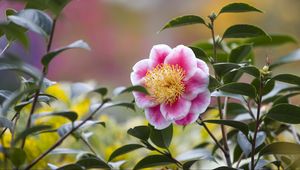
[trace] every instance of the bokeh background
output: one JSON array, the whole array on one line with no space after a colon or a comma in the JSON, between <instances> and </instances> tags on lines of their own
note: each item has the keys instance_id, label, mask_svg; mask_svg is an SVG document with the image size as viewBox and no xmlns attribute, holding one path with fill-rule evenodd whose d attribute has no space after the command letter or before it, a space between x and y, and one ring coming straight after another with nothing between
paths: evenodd
<instances>
[{"instance_id":1,"label":"bokeh background","mask_svg":"<svg viewBox=\"0 0 300 170\"><path fill-rule=\"evenodd\" d=\"M264 11L264 14L256 13L242 13L221 15L216 24L217 34L221 35L226 28L235 23L247 23L254 24L259 26L269 33L282 33L294 36L298 41L300 38L299 19L300 11L299 13L300 0L266 0L262 1L254 0L242 0L238 1L226 0L116 0L73 0L65 9L58 22L54 38L53 49L70 43L78 39L82 39L89 43L92 49L90 52L82 50L71 50L56 58L51 64L48 78L54 81L70 81L74 82L88 80L96 80L99 84L113 87L121 85L130 85L129 75L134 64L139 60L148 57L151 47L156 44L163 43L167 44L173 47L179 44L185 44L187 45L200 40L205 41L210 38L210 34L207 29L200 25L196 25L167 30L160 33L157 33L164 24L172 18L178 16L188 14L194 14L206 17L213 11L218 12L222 6L231 2L246 2ZM31 37L31 44L29 50L24 50L21 45L16 44L10 47L8 51L16 53L30 63L40 68L40 59L45 51L45 44L41 38L34 33L29 33ZM257 50L257 64L262 66L266 56L270 56L271 61L278 57L286 54L292 50L298 48L298 44L281 46L278 48L265 48ZM21 9L23 5L14 1L8 0L2 0L0 7L0 18L4 20L5 9L9 7L16 9ZM297 73L300 69L297 64L281 67L280 71ZM6 76L1 76L1 86L11 84L12 81ZM4 47L5 43L2 39L0 48ZM0 73L6 75L9 73Z\"/></svg>"}]
</instances>

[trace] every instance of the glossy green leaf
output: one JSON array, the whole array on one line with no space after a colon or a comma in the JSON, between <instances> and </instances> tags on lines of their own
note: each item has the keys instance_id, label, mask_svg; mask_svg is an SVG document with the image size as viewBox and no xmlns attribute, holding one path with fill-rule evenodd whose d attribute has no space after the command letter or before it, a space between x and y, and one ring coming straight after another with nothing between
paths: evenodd
<instances>
[{"instance_id":1,"label":"glossy green leaf","mask_svg":"<svg viewBox=\"0 0 300 170\"><path fill-rule=\"evenodd\" d=\"M85 169L96 168L111 169L111 168L107 163L102 160L98 158L84 158L86 159L81 159L76 162L76 164L77 164L81 166L87 168Z\"/></svg>"},{"instance_id":2,"label":"glossy green leaf","mask_svg":"<svg viewBox=\"0 0 300 170\"><path fill-rule=\"evenodd\" d=\"M273 62L270 66L270 69L274 69L274 68L284 64L292 63L295 62L300 61L300 49L298 49L289 54L285 56L281 57Z\"/></svg>"},{"instance_id":3,"label":"glossy green leaf","mask_svg":"<svg viewBox=\"0 0 300 170\"><path fill-rule=\"evenodd\" d=\"M128 93L135 91L136 92L140 92L145 94L149 94L146 88L142 86L136 85L135 86L131 86L126 88L119 93L119 94Z\"/></svg>"},{"instance_id":4,"label":"glossy green leaf","mask_svg":"<svg viewBox=\"0 0 300 170\"><path fill-rule=\"evenodd\" d=\"M230 54L229 57L229 62L235 63L239 63L245 59L248 58L250 53L251 53L252 49L252 45L246 44L244 45L238 46L238 47L233 49Z\"/></svg>"},{"instance_id":5,"label":"glossy green leaf","mask_svg":"<svg viewBox=\"0 0 300 170\"><path fill-rule=\"evenodd\" d=\"M7 128L12 132L13 125L12 121L11 121L8 119L4 117L1 117L0 115L0 128Z\"/></svg>"},{"instance_id":6,"label":"glossy green leaf","mask_svg":"<svg viewBox=\"0 0 300 170\"><path fill-rule=\"evenodd\" d=\"M56 16L57 16L61 13L63 9L71 0L28 0L26 6L26 8L31 9L37 9L44 10L48 9L49 10Z\"/></svg>"},{"instance_id":7,"label":"glossy green leaf","mask_svg":"<svg viewBox=\"0 0 300 170\"><path fill-rule=\"evenodd\" d=\"M296 39L295 39L291 36L286 35L282 35L270 34L270 38L266 36L255 37L244 40L243 43L249 43L253 44L254 47L259 47L272 46L276 46L283 45L289 43L297 43Z\"/></svg>"},{"instance_id":8,"label":"glossy green leaf","mask_svg":"<svg viewBox=\"0 0 300 170\"><path fill-rule=\"evenodd\" d=\"M95 89L91 92L95 92L99 94L103 97L107 95L108 91L107 88L103 87Z\"/></svg>"},{"instance_id":9,"label":"glossy green leaf","mask_svg":"<svg viewBox=\"0 0 300 170\"><path fill-rule=\"evenodd\" d=\"M147 126L137 126L133 128L131 128L126 132L130 135L142 140L146 140L144 141L148 140L148 139L150 135L150 128Z\"/></svg>"},{"instance_id":10,"label":"glossy green leaf","mask_svg":"<svg viewBox=\"0 0 300 170\"><path fill-rule=\"evenodd\" d=\"M129 145L125 145L115 150L110 156L108 160L109 161L110 161L119 156L138 149L145 147L143 145L137 144L127 144Z\"/></svg>"},{"instance_id":11,"label":"glossy green leaf","mask_svg":"<svg viewBox=\"0 0 300 170\"><path fill-rule=\"evenodd\" d=\"M149 156L148 156L144 158L137 163L133 169L134 170L145 168L148 168L157 166L161 166L165 165L174 164L175 162L169 158L164 155L151 155Z\"/></svg>"},{"instance_id":12,"label":"glossy green leaf","mask_svg":"<svg viewBox=\"0 0 300 170\"><path fill-rule=\"evenodd\" d=\"M271 108L267 114L267 117L271 118L271 119L286 123L295 124L300 124L300 107L294 105L286 104L279 104Z\"/></svg>"},{"instance_id":13,"label":"glossy green leaf","mask_svg":"<svg viewBox=\"0 0 300 170\"><path fill-rule=\"evenodd\" d=\"M228 97L242 101L244 101L244 99L242 95L238 94L230 93L219 90L215 90L217 91L213 91L211 94L211 96L216 97Z\"/></svg>"},{"instance_id":14,"label":"glossy green leaf","mask_svg":"<svg viewBox=\"0 0 300 170\"><path fill-rule=\"evenodd\" d=\"M274 142L276 143L272 143L263 148L260 152L260 155L279 154L285 154L289 155L300 154L300 145L298 144L286 142Z\"/></svg>"},{"instance_id":15,"label":"glossy green leaf","mask_svg":"<svg viewBox=\"0 0 300 170\"><path fill-rule=\"evenodd\" d=\"M41 113L34 115L33 114L33 118L38 118L48 116L57 116L64 117L68 119L73 122L77 119L78 116L76 112L70 111L65 111L61 112L45 113Z\"/></svg>"},{"instance_id":16,"label":"glossy green leaf","mask_svg":"<svg viewBox=\"0 0 300 170\"><path fill-rule=\"evenodd\" d=\"M274 80L275 80L287 83L296 85L300 86L300 77L296 76L297 75L287 74L280 74L275 76L271 79Z\"/></svg>"},{"instance_id":17,"label":"glossy green leaf","mask_svg":"<svg viewBox=\"0 0 300 170\"><path fill-rule=\"evenodd\" d=\"M205 22L201 17L193 15L187 15L185 16L181 16L173 19L166 24L160 31L164 30L168 28L170 28L182 26L194 24L204 24L205 26Z\"/></svg>"},{"instance_id":18,"label":"glossy green leaf","mask_svg":"<svg viewBox=\"0 0 300 170\"><path fill-rule=\"evenodd\" d=\"M10 148L9 151L9 158L12 162L15 165L13 166L19 167L24 164L26 159L26 155L25 151L21 150L23 149L17 148Z\"/></svg>"},{"instance_id":19,"label":"glossy green leaf","mask_svg":"<svg viewBox=\"0 0 300 170\"><path fill-rule=\"evenodd\" d=\"M47 67L48 67L48 66L53 59L59 54L65 51L70 49L79 48L83 49L90 50L90 48L87 43L82 40L77 40L79 41L76 41L67 46L50 52L44 56L43 57L41 61L44 66Z\"/></svg>"},{"instance_id":20,"label":"glossy green leaf","mask_svg":"<svg viewBox=\"0 0 300 170\"><path fill-rule=\"evenodd\" d=\"M210 60L206 52L200 48L198 47L189 46L193 51L195 55L198 59L200 59L208 63L210 62Z\"/></svg>"},{"instance_id":21,"label":"glossy green leaf","mask_svg":"<svg viewBox=\"0 0 300 170\"><path fill-rule=\"evenodd\" d=\"M238 103L227 103L227 108L226 106L227 110L226 113L229 115L236 115L244 113L248 113L248 110L242 105Z\"/></svg>"},{"instance_id":22,"label":"glossy green leaf","mask_svg":"<svg viewBox=\"0 0 300 170\"><path fill-rule=\"evenodd\" d=\"M190 170L190 168L191 168L193 164L194 164L199 160L191 160L193 161L188 161L184 163L182 169L185 170Z\"/></svg>"},{"instance_id":23,"label":"glossy green leaf","mask_svg":"<svg viewBox=\"0 0 300 170\"><path fill-rule=\"evenodd\" d=\"M262 11L248 4L244 3L232 3L230 4L229 4L225 6L220 10L219 14L224 13L230 13L247 12L258 12L262 13Z\"/></svg>"},{"instance_id":24,"label":"glossy green leaf","mask_svg":"<svg viewBox=\"0 0 300 170\"><path fill-rule=\"evenodd\" d=\"M27 29L37 33L45 37L46 38L48 38L51 32L52 26L52 19L44 12L39 10L33 9L26 9L19 11L16 15L12 15L8 16L8 19L14 23Z\"/></svg>"},{"instance_id":25,"label":"glossy green leaf","mask_svg":"<svg viewBox=\"0 0 300 170\"><path fill-rule=\"evenodd\" d=\"M227 29L224 33L222 39L229 38L245 38L261 36L268 36L262 29L256 26L244 24L240 24L238 25L234 25L228 28Z\"/></svg>"},{"instance_id":26,"label":"glossy green leaf","mask_svg":"<svg viewBox=\"0 0 300 170\"><path fill-rule=\"evenodd\" d=\"M239 121L229 120L219 120L215 119L217 120L205 120L202 122L208 123L219 124L229 126L235 128L239 130L243 133L247 135L249 131L248 125L244 123Z\"/></svg>"},{"instance_id":27,"label":"glossy green leaf","mask_svg":"<svg viewBox=\"0 0 300 170\"><path fill-rule=\"evenodd\" d=\"M213 64L213 66L217 75L222 76L231 71L232 70L237 69L241 67L241 65L234 63L215 63L217 64Z\"/></svg>"},{"instance_id":28,"label":"glossy green leaf","mask_svg":"<svg viewBox=\"0 0 300 170\"><path fill-rule=\"evenodd\" d=\"M14 142L16 143L20 140L26 138L26 137L35 133L40 132L46 130L48 130L52 127L48 125L36 125L24 130L19 134L16 137Z\"/></svg>"},{"instance_id":29,"label":"glossy green leaf","mask_svg":"<svg viewBox=\"0 0 300 170\"><path fill-rule=\"evenodd\" d=\"M233 82L235 83L232 83L226 84L220 87L219 89L225 92L231 93L238 94L246 96L253 98L257 97L256 96L256 90L254 86L246 83Z\"/></svg>"},{"instance_id":30,"label":"glossy green leaf","mask_svg":"<svg viewBox=\"0 0 300 170\"><path fill-rule=\"evenodd\" d=\"M171 125L164 129L160 130L156 129L152 126L149 127L151 127L150 136L151 141L157 146L163 148L168 148L171 142L173 135L173 126L171 123Z\"/></svg>"},{"instance_id":31,"label":"glossy green leaf","mask_svg":"<svg viewBox=\"0 0 300 170\"><path fill-rule=\"evenodd\" d=\"M208 87L211 92L213 91L220 86L220 84L214 77L210 76L209 77L209 86Z\"/></svg>"},{"instance_id":32,"label":"glossy green leaf","mask_svg":"<svg viewBox=\"0 0 300 170\"><path fill-rule=\"evenodd\" d=\"M280 96L273 101L273 106L284 103L289 103L289 98L292 97L297 96L295 95L300 95L300 93L298 92L294 93L290 93L286 95Z\"/></svg>"},{"instance_id":33,"label":"glossy green leaf","mask_svg":"<svg viewBox=\"0 0 300 170\"><path fill-rule=\"evenodd\" d=\"M85 170L83 167L77 164L68 164L63 166L62 166L56 169L57 170Z\"/></svg>"}]
</instances>

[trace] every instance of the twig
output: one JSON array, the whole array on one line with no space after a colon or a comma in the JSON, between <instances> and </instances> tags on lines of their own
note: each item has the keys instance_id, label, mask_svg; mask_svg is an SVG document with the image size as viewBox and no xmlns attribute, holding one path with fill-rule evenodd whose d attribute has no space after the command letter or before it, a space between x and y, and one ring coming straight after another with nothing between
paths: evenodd
<instances>
[{"instance_id":1,"label":"twig","mask_svg":"<svg viewBox=\"0 0 300 170\"><path fill-rule=\"evenodd\" d=\"M13 120L16 119L16 118L19 113L20 112L16 112L14 116L12 117L11 121L15 121ZM0 139L4 133L5 133L8 128L6 128L8 127L4 128L0 135Z\"/></svg>"},{"instance_id":2,"label":"twig","mask_svg":"<svg viewBox=\"0 0 300 170\"><path fill-rule=\"evenodd\" d=\"M88 141L81 136L79 137L81 141L82 140L84 143L94 155L97 155L96 151L95 151Z\"/></svg>"},{"instance_id":3,"label":"twig","mask_svg":"<svg viewBox=\"0 0 300 170\"><path fill-rule=\"evenodd\" d=\"M10 47L11 43L9 41L0 53L0 57L3 55L6 50Z\"/></svg>"}]
</instances>

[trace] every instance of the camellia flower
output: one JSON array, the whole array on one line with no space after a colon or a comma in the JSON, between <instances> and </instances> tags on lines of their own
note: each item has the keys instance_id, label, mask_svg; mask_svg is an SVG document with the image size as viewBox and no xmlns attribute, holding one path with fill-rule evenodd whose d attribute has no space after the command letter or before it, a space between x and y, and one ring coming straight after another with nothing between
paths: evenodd
<instances>
[{"instance_id":1,"label":"camellia flower","mask_svg":"<svg viewBox=\"0 0 300 170\"><path fill-rule=\"evenodd\" d=\"M194 122L198 119L199 115L205 111L210 103L210 93L208 89L209 77L209 72L207 64L203 61L195 57L195 55L191 49L183 45L179 45L173 49L166 45L161 44L153 46L153 47L150 53L149 59L144 59L136 63L133 67L133 71L131 74L131 80L133 85L140 85L145 87L149 93L148 95L140 92L133 92L137 106L146 110L145 111L146 117L151 125L152 125L157 129L162 129L167 127L174 122L179 125L186 125Z\"/></svg>"}]
</instances>

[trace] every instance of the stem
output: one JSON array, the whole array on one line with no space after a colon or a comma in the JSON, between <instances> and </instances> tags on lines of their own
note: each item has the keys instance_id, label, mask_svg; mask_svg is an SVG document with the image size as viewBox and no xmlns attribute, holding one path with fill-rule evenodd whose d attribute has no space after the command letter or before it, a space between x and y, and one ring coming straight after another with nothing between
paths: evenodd
<instances>
[{"instance_id":1,"label":"stem","mask_svg":"<svg viewBox=\"0 0 300 170\"><path fill-rule=\"evenodd\" d=\"M11 43L9 41L7 44L0 53L0 57L3 55L6 50L10 47Z\"/></svg>"},{"instance_id":2,"label":"stem","mask_svg":"<svg viewBox=\"0 0 300 170\"><path fill-rule=\"evenodd\" d=\"M80 139L85 143L83 144L87 144L86 145L89 149L94 155L97 155L96 151L95 151L89 142L81 136L80 135Z\"/></svg>"},{"instance_id":3,"label":"stem","mask_svg":"<svg viewBox=\"0 0 300 170\"><path fill-rule=\"evenodd\" d=\"M20 113L18 112L17 111L11 120L11 121L15 121L13 120L16 119L18 114ZM8 128L4 128L0 135L0 139L4 133L5 133Z\"/></svg>"},{"instance_id":4,"label":"stem","mask_svg":"<svg viewBox=\"0 0 300 170\"><path fill-rule=\"evenodd\" d=\"M48 70L48 68L44 66L43 67L43 72L40 80L38 86L38 88L34 96L33 102L32 105L27 121L26 125L26 129L30 128L31 124L31 118L35 110L36 106L38 102L38 98L43 84L44 78L46 77ZM54 32L56 24L56 18L55 20L54 18L52 27L49 41L48 41L46 53L48 53L50 51L53 39ZM21 147L23 149L25 145L26 141L26 137L25 137L22 142Z\"/></svg>"},{"instance_id":5,"label":"stem","mask_svg":"<svg viewBox=\"0 0 300 170\"><path fill-rule=\"evenodd\" d=\"M102 107L106 102L102 102L100 106L95 110L86 118L79 124L76 126L75 126L68 132L63 136L47 150L35 159L29 164L24 168L24 170L28 170L34 166L36 164L42 159L46 156L53 150L60 145L61 145L64 140L70 135L84 124L94 116Z\"/></svg>"},{"instance_id":6,"label":"stem","mask_svg":"<svg viewBox=\"0 0 300 170\"><path fill-rule=\"evenodd\" d=\"M242 152L237 162L236 169L238 169L241 161L243 159L244 155Z\"/></svg>"},{"instance_id":7,"label":"stem","mask_svg":"<svg viewBox=\"0 0 300 170\"><path fill-rule=\"evenodd\" d=\"M20 115L17 111L15 119L13 126L12 130L13 128L11 135L12 136L11 141L11 147L13 147L14 140L14 136L17 124L17 122L20 116Z\"/></svg>"}]
</instances>

